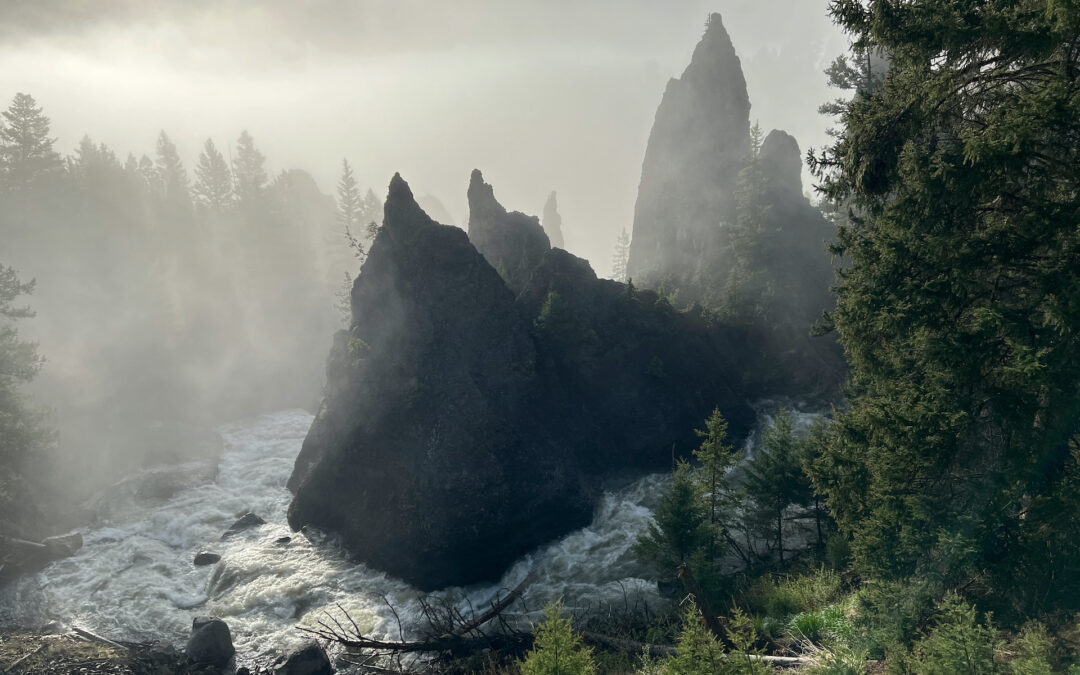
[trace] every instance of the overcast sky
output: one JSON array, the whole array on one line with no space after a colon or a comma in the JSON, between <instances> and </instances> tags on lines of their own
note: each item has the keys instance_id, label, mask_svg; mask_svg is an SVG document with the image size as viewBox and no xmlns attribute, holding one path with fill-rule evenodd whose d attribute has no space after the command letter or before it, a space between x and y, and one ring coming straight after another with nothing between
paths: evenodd
<instances>
[{"instance_id":1,"label":"overcast sky","mask_svg":"<svg viewBox=\"0 0 1080 675\"><path fill-rule=\"evenodd\" d=\"M204 139L211 136L220 147L231 146L243 128L251 132L273 171L294 167L309 170L325 193L333 192L342 157L350 159L360 181L382 195L393 171L400 171L417 195L434 194L459 221L466 211L465 192L472 167L480 168L505 207L538 215L548 192L557 189L568 250L588 258L600 274L608 274L614 241L621 227L630 229L642 158L655 111L668 78L681 74L712 10L720 12L743 64L752 105L751 115L764 129L783 128L796 136L802 149L823 145L828 121L816 113L818 105L836 94L826 88L822 70L847 44L825 15L826 0L586 0L308 0L231 0L1 0L0 11L0 100L5 104L19 90L35 96L51 118L60 151L69 152L85 132L120 153L150 154L159 128L172 136L191 170Z\"/></svg>"}]
</instances>

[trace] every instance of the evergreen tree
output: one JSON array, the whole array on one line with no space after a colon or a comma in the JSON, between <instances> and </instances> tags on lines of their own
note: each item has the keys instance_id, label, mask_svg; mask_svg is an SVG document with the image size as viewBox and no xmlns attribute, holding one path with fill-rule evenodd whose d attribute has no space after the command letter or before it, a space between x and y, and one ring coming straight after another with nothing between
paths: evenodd
<instances>
[{"instance_id":1,"label":"evergreen tree","mask_svg":"<svg viewBox=\"0 0 1080 675\"><path fill-rule=\"evenodd\" d=\"M363 221L365 205L350 165L347 160L343 159L341 176L338 183L337 192L337 206L336 217L338 225L341 230L361 232L366 225Z\"/></svg>"},{"instance_id":2,"label":"evergreen tree","mask_svg":"<svg viewBox=\"0 0 1080 675\"><path fill-rule=\"evenodd\" d=\"M49 137L50 121L31 95L18 92L7 110L2 113L3 122L0 126L0 176L6 189L14 191L26 190L43 177L58 170L63 166L60 157L53 149L54 139Z\"/></svg>"},{"instance_id":3,"label":"evergreen tree","mask_svg":"<svg viewBox=\"0 0 1080 675\"><path fill-rule=\"evenodd\" d=\"M736 207L736 219L726 230L730 252L727 278L724 283L720 307L725 316L746 322L761 320L770 299L764 270L768 269L768 243L766 236L766 213L768 209L765 194L766 179L761 162L762 132L757 122L750 129L750 148L737 179L735 195Z\"/></svg>"},{"instance_id":4,"label":"evergreen tree","mask_svg":"<svg viewBox=\"0 0 1080 675\"><path fill-rule=\"evenodd\" d=\"M654 514L654 521L649 524L647 533L640 537L634 548L639 557L653 565L660 571L667 574L673 573L680 565L689 563L699 557L705 548L710 537L709 526L709 515L695 481L693 471L687 462L680 460L677 464L670 484L664 489Z\"/></svg>"},{"instance_id":5,"label":"evergreen tree","mask_svg":"<svg viewBox=\"0 0 1080 675\"><path fill-rule=\"evenodd\" d=\"M30 382L38 372L43 362L34 344L20 339L15 322L33 317L34 313L29 307L15 304L18 298L33 291L35 282L22 282L13 268L0 265L0 468L17 472L33 451L41 447L50 437L41 414L30 409L25 403L20 387ZM4 487L8 475L0 472L0 504L6 501L7 493Z\"/></svg>"},{"instance_id":6,"label":"evergreen tree","mask_svg":"<svg viewBox=\"0 0 1080 675\"><path fill-rule=\"evenodd\" d=\"M234 191L238 202L245 207L249 207L259 201L268 183L268 175L265 168L265 156L255 147L253 139L245 129L237 140L236 155L232 161Z\"/></svg>"},{"instance_id":7,"label":"evergreen tree","mask_svg":"<svg viewBox=\"0 0 1080 675\"><path fill-rule=\"evenodd\" d=\"M364 197L362 213L362 221L366 223L366 231L369 242L374 240L380 226L382 219L383 204L369 187Z\"/></svg>"},{"instance_id":8,"label":"evergreen tree","mask_svg":"<svg viewBox=\"0 0 1080 675\"><path fill-rule=\"evenodd\" d=\"M737 454L734 448L727 440L728 423L718 409L714 410L706 422L705 430L695 430L698 436L704 439L694 454L701 466L694 471L699 491L705 501L709 524L707 554L710 561L720 554L716 542L725 537L728 529L725 516L733 505L733 501L727 479L727 473L736 464Z\"/></svg>"},{"instance_id":9,"label":"evergreen tree","mask_svg":"<svg viewBox=\"0 0 1080 675\"><path fill-rule=\"evenodd\" d=\"M1062 2L998 3L946 0L912 2L835 0L829 11L862 52L889 54L889 69L875 90L838 107L841 124L834 145L812 158L826 196L838 204L850 199L859 217L840 228L834 251L851 262L840 274L837 309L825 322L835 326L852 368L853 395L827 451L814 465L815 478L841 528L853 537L853 550L862 572L887 578L923 575L949 583L975 578L997 598L1027 612L1054 605L1076 607L1080 578L1075 535L1080 513L1060 488L1076 471L1076 457L1068 445L1080 407L1080 233L1075 224L1080 205L1080 100L1077 91L1076 37L1080 28L1080 6ZM1073 546L1048 535L1051 521L1071 530Z\"/></svg>"},{"instance_id":10,"label":"evergreen tree","mask_svg":"<svg viewBox=\"0 0 1080 675\"><path fill-rule=\"evenodd\" d=\"M156 159L155 163L157 178L156 188L160 190L159 195L165 204L174 212L180 212L189 210L191 205L188 177L175 146L163 130L159 134L156 150Z\"/></svg>"},{"instance_id":11,"label":"evergreen tree","mask_svg":"<svg viewBox=\"0 0 1080 675\"><path fill-rule=\"evenodd\" d=\"M614 281L627 282L627 267L629 258L630 246L630 238L625 228L623 228L617 240L612 260L613 270L613 277Z\"/></svg>"},{"instance_id":12,"label":"evergreen tree","mask_svg":"<svg viewBox=\"0 0 1080 675\"><path fill-rule=\"evenodd\" d=\"M562 602L554 602L545 607L545 619L536 628L533 648L526 655L520 666L522 675L593 675L596 671L596 666L592 656L592 649L584 644L582 636L574 631L570 620L562 617Z\"/></svg>"},{"instance_id":13,"label":"evergreen tree","mask_svg":"<svg viewBox=\"0 0 1080 675\"><path fill-rule=\"evenodd\" d=\"M195 169L196 181L193 191L197 202L207 208L220 212L226 210L231 203L232 195L231 177L228 165L222 153L217 150L212 140L208 138L205 142L203 151L200 155L198 164Z\"/></svg>"},{"instance_id":14,"label":"evergreen tree","mask_svg":"<svg viewBox=\"0 0 1080 675\"><path fill-rule=\"evenodd\" d=\"M793 430L791 416L787 410L780 409L771 425L762 432L760 445L746 467L746 491L755 509L754 518L775 543L781 564L784 560L784 512L793 504L806 504L810 498L809 484L801 465L802 450Z\"/></svg>"}]
</instances>

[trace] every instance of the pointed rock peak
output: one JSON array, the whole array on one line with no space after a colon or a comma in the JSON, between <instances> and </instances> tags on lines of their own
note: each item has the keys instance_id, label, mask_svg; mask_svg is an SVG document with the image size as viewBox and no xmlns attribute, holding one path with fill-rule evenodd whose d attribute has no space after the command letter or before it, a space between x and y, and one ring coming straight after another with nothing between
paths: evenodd
<instances>
[{"instance_id":1,"label":"pointed rock peak","mask_svg":"<svg viewBox=\"0 0 1080 675\"><path fill-rule=\"evenodd\" d=\"M478 218L500 217L506 214L506 210L495 198L493 188L490 184L485 183L480 169L473 169L471 176L467 196L470 214L470 224Z\"/></svg>"},{"instance_id":2,"label":"pointed rock peak","mask_svg":"<svg viewBox=\"0 0 1080 675\"><path fill-rule=\"evenodd\" d=\"M801 193L802 187L801 181L802 161L800 149L796 139L789 134L781 130L773 130L766 137L761 147L762 170L772 185L778 186Z\"/></svg>"},{"instance_id":3,"label":"pointed rock peak","mask_svg":"<svg viewBox=\"0 0 1080 675\"><path fill-rule=\"evenodd\" d=\"M406 229L411 230L420 225L434 223L416 202L413 194L407 182L401 177L399 173L395 173L389 184L387 198L384 205L384 227L395 229Z\"/></svg>"},{"instance_id":4,"label":"pointed rock peak","mask_svg":"<svg viewBox=\"0 0 1080 675\"><path fill-rule=\"evenodd\" d=\"M745 82L741 68L741 64L728 33L725 28L719 13L712 13L707 21L704 35L694 50L690 63L684 72L682 79L697 79L714 81L718 78L730 79L732 85L737 85L745 91Z\"/></svg>"}]
</instances>

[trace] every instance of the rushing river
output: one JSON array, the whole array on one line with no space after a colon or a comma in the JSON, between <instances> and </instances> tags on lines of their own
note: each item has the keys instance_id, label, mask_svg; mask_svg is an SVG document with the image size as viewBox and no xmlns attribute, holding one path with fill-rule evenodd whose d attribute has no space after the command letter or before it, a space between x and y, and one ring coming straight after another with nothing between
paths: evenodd
<instances>
[{"instance_id":1,"label":"rushing river","mask_svg":"<svg viewBox=\"0 0 1080 675\"><path fill-rule=\"evenodd\" d=\"M328 611L340 616L339 605L370 635L396 639L399 627L386 601L396 608L408 635L420 626L420 593L404 583L349 560L332 541L317 541L289 530L285 515L291 496L285 485L313 416L300 409L267 414L219 428L225 444L218 471L163 500L122 493L107 505L108 520L82 531L85 544L78 554L19 580L0 597L5 612L24 625L59 620L116 640L166 640L182 645L189 634L192 617L212 614L228 621L241 662L292 648L305 638L299 627L315 627ZM561 595L569 608L648 603L652 608L664 603L629 549L651 516L651 500L666 477L653 474L603 498L590 525L519 560L499 583L444 590L437 595L463 609L485 606L501 589L514 588L532 570L537 576L523 598L530 611ZM220 535L247 510L262 516L267 524L222 540ZM194 567L192 558L200 551L218 552L223 559L215 565Z\"/></svg>"}]
</instances>

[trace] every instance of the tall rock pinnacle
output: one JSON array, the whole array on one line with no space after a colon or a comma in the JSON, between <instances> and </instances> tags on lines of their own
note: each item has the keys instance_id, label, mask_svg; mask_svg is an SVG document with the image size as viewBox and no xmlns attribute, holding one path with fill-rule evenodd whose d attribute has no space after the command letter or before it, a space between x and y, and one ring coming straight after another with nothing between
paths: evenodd
<instances>
[{"instance_id":1,"label":"tall rock pinnacle","mask_svg":"<svg viewBox=\"0 0 1080 675\"><path fill-rule=\"evenodd\" d=\"M680 288L689 285L703 260L713 260L711 253L720 247L720 224L734 217L735 182L749 147L749 100L741 65L719 14L713 14L687 68L679 79L670 79L660 104L646 149L635 212L628 274L634 281L646 286L656 286L670 276Z\"/></svg>"}]
</instances>

